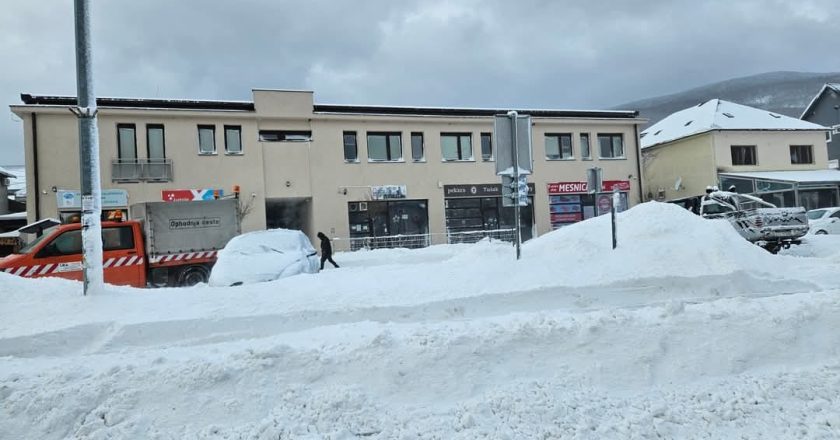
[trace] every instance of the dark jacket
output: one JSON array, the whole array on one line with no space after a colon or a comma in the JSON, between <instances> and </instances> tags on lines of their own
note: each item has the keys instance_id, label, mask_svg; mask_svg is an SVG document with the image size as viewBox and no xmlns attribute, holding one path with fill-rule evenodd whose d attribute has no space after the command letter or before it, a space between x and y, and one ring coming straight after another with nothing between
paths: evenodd
<instances>
[{"instance_id":1,"label":"dark jacket","mask_svg":"<svg viewBox=\"0 0 840 440\"><path fill-rule=\"evenodd\" d=\"M329 256L332 254L332 250L331 243L328 237L324 234L319 232L317 236L321 241L321 250L322 256Z\"/></svg>"}]
</instances>

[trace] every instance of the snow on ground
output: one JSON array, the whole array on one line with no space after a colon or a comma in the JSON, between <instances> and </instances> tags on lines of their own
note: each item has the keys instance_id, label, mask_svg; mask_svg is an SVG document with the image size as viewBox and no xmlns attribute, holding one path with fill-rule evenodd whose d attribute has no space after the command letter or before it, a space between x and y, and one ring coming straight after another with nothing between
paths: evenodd
<instances>
[{"instance_id":1,"label":"snow on ground","mask_svg":"<svg viewBox=\"0 0 840 440\"><path fill-rule=\"evenodd\" d=\"M340 267L266 283L229 288L139 289L111 287L101 296L82 297L79 283L50 279L26 280L0 274L0 438L225 438L281 439L292 438L837 438L840 434L840 295L832 282L838 264L829 237L815 237L777 257L742 240L727 223L703 220L673 205L650 203L631 209L619 217L619 249L610 250L608 218L598 218L558 230L527 243L518 263L510 245L498 241L410 250L380 250L336 254Z\"/></svg>"}]
</instances>

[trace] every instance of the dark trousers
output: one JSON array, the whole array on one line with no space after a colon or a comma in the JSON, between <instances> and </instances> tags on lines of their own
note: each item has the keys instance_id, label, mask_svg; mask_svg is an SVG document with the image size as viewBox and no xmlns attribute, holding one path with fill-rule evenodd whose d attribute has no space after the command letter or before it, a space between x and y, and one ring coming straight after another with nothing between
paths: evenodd
<instances>
[{"instance_id":1,"label":"dark trousers","mask_svg":"<svg viewBox=\"0 0 840 440\"><path fill-rule=\"evenodd\" d=\"M321 256L320 265L320 269L323 270L324 268L325 262L328 261L332 264L337 268L340 266L332 259L331 254L325 254Z\"/></svg>"}]
</instances>

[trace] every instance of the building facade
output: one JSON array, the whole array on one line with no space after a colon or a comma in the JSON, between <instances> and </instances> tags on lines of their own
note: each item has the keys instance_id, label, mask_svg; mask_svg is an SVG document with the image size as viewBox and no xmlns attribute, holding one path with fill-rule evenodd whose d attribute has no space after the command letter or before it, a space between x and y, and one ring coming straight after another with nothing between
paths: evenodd
<instances>
[{"instance_id":1,"label":"building facade","mask_svg":"<svg viewBox=\"0 0 840 440\"><path fill-rule=\"evenodd\" d=\"M839 172L828 172L828 151L826 146L825 127L757 109L719 100L713 100L674 114L645 130L642 135L643 170L647 191L646 200L672 201L691 198L704 194L706 186L716 185L725 190L733 188L738 192L756 195L779 206L804 206L809 209L823 206L835 206L840 198L838 191ZM818 198L806 192L799 196L798 190L800 183L803 190L820 190ZM786 184L781 185L779 171L783 172Z\"/></svg>"},{"instance_id":2,"label":"building facade","mask_svg":"<svg viewBox=\"0 0 840 440\"><path fill-rule=\"evenodd\" d=\"M500 179L495 175L494 115L503 110L332 105L314 104L312 91L253 90L253 101L178 101L143 99L99 99L99 133L102 188L113 197L102 204L113 209L139 202L229 196L238 187L245 231L279 227L303 230L312 238L319 230L338 239L338 247L353 248L353 243L419 246L489 235L488 231L509 231L514 223L512 208L502 207ZM530 177L532 204L522 210L523 235L527 238L603 212L603 199L614 189L622 193L622 203L628 206L641 202L638 126L644 121L631 111L583 111L519 110L532 116L534 172ZM22 95L22 103L11 108L24 121L27 185L29 221L71 214L78 210L77 192L79 183L77 120L68 109L75 104L74 98ZM602 167L605 184L599 194L589 195L584 185L587 167Z\"/></svg>"},{"instance_id":3,"label":"building facade","mask_svg":"<svg viewBox=\"0 0 840 440\"><path fill-rule=\"evenodd\" d=\"M800 119L824 126L830 128L827 138L828 152L828 160L833 161L840 161L840 83L829 83L824 85L803 112Z\"/></svg>"}]
</instances>

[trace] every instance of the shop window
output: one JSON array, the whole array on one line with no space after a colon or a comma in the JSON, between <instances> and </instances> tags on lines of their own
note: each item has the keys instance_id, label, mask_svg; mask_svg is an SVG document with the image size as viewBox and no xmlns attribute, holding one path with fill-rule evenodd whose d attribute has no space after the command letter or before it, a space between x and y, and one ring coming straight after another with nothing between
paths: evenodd
<instances>
[{"instance_id":1,"label":"shop window","mask_svg":"<svg viewBox=\"0 0 840 440\"><path fill-rule=\"evenodd\" d=\"M367 144L369 161L402 161L401 133L397 132L369 132L367 135Z\"/></svg>"},{"instance_id":2,"label":"shop window","mask_svg":"<svg viewBox=\"0 0 840 440\"><path fill-rule=\"evenodd\" d=\"M572 134L545 134L545 140L546 158L550 160L569 160L573 159L572 138Z\"/></svg>"},{"instance_id":3,"label":"shop window","mask_svg":"<svg viewBox=\"0 0 840 440\"><path fill-rule=\"evenodd\" d=\"M137 161L136 134L136 128L135 124L117 124L117 130L118 134L117 138L118 144L118 158L123 162Z\"/></svg>"},{"instance_id":4,"label":"shop window","mask_svg":"<svg viewBox=\"0 0 840 440\"><path fill-rule=\"evenodd\" d=\"M837 206L837 188L825 188L821 189L799 190L799 195L800 205L807 210Z\"/></svg>"},{"instance_id":5,"label":"shop window","mask_svg":"<svg viewBox=\"0 0 840 440\"><path fill-rule=\"evenodd\" d=\"M790 152L791 164L813 164L813 147L810 145L790 145Z\"/></svg>"},{"instance_id":6,"label":"shop window","mask_svg":"<svg viewBox=\"0 0 840 440\"><path fill-rule=\"evenodd\" d=\"M796 205L795 200L795 196L794 191L783 191L785 192L764 193L758 195L761 199L778 207L793 207Z\"/></svg>"},{"instance_id":7,"label":"shop window","mask_svg":"<svg viewBox=\"0 0 840 440\"><path fill-rule=\"evenodd\" d=\"M346 162L358 162L357 135L355 131L344 131L343 134L343 138L344 158Z\"/></svg>"},{"instance_id":8,"label":"shop window","mask_svg":"<svg viewBox=\"0 0 840 440\"><path fill-rule=\"evenodd\" d=\"M592 158L591 154L590 141L590 135L587 133L580 133L580 143L581 155L582 159L587 160L591 160Z\"/></svg>"},{"instance_id":9,"label":"shop window","mask_svg":"<svg viewBox=\"0 0 840 440\"><path fill-rule=\"evenodd\" d=\"M411 138L412 160L416 162L421 162L425 160L424 145L424 134L421 132L411 132Z\"/></svg>"},{"instance_id":10,"label":"shop window","mask_svg":"<svg viewBox=\"0 0 840 440\"><path fill-rule=\"evenodd\" d=\"M756 150L756 146L744 146L732 145L731 150L732 165L757 165Z\"/></svg>"},{"instance_id":11,"label":"shop window","mask_svg":"<svg viewBox=\"0 0 840 440\"><path fill-rule=\"evenodd\" d=\"M241 126L226 125L224 126L225 136L225 150L226 154L242 154L241 133Z\"/></svg>"},{"instance_id":12,"label":"shop window","mask_svg":"<svg viewBox=\"0 0 840 440\"><path fill-rule=\"evenodd\" d=\"M441 133L441 144L443 160L448 161L474 161L473 156L471 142L471 133Z\"/></svg>"},{"instance_id":13,"label":"shop window","mask_svg":"<svg viewBox=\"0 0 840 440\"><path fill-rule=\"evenodd\" d=\"M165 139L164 126L161 124L146 124L147 150L147 155L150 160L161 160L166 158L165 150Z\"/></svg>"},{"instance_id":14,"label":"shop window","mask_svg":"<svg viewBox=\"0 0 840 440\"><path fill-rule=\"evenodd\" d=\"M491 133L481 133L481 148L482 160L489 161L493 159L492 142L492 137Z\"/></svg>"},{"instance_id":15,"label":"shop window","mask_svg":"<svg viewBox=\"0 0 840 440\"><path fill-rule=\"evenodd\" d=\"M607 159L621 159L625 158L623 139L623 134L598 134L598 139L600 150L600 158Z\"/></svg>"},{"instance_id":16,"label":"shop window","mask_svg":"<svg viewBox=\"0 0 840 440\"><path fill-rule=\"evenodd\" d=\"M206 155L211 155L216 153L215 138L215 125L198 125L199 154Z\"/></svg>"},{"instance_id":17,"label":"shop window","mask_svg":"<svg viewBox=\"0 0 840 440\"><path fill-rule=\"evenodd\" d=\"M794 187L792 183L762 180L756 180L755 183L757 192L767 192L789 190L793 190Z\"/></svg>"}]
</instances>

